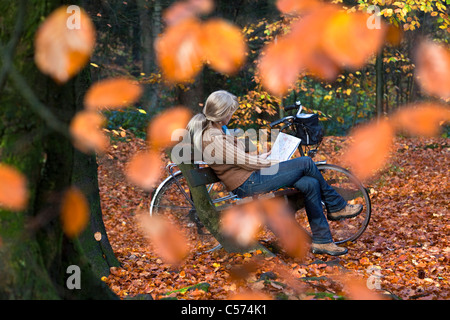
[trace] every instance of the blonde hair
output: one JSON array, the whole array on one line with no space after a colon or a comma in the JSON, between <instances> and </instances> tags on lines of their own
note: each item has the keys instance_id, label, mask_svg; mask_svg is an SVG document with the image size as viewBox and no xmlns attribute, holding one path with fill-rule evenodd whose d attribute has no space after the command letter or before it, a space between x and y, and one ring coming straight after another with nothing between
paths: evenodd
<instances>
[{"instance_id":1,"label":"blonde hair","mask_svg":"<svg viewBox=\"0 0 450 320\"><path fill-rule=\"evenodd\" d=\"M197 150L202 150L202 138L203 132L207 126L209 124L213 122L219 122L225 119L236 111L239 105L238 100L236 96L224 90L212 92L207 99L202 112L194 116L187 125L187 128L191 135L194 146Z\"/></svg>"}]
</instances>

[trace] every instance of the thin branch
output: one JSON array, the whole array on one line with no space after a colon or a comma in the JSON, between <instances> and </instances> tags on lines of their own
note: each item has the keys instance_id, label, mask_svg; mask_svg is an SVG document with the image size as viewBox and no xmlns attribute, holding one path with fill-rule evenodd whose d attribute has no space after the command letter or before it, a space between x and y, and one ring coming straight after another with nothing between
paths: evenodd
<instances>
[{"instance_id":1,"label":"thin branch","mask_svg":"<svg viewBox=\"0 0 450 320\"><path fill-rule=\"evenodd\" d=\"M70 139L71 135L66 124L57 119L54 115L37 97L26 81L20 73L14 66L13 57L16 47L20 39L23 29L26 11L26 0L20 0L16 24L11 38L6 47L4 47L0 42L0 56L2 59L2 67L0 71L0 92L1 92L6 81L8 74L15 87L21 95L28 103L33 110L45 121L48 127L60 133L64 136Z\"/></svg>"},{"instance_id":2,"label":"thin branch","mask_svg":"<svg viewBox=\"0 0 450 320\"><path fill-rule=\"evenodd\" d=\"M2 62L2 67L0 70L0 94L5 86L8 73L12 64L12 57L14 52L21 37L24 25L25 18L26 12L26 0L20 0L18 10L16 21L11 39L6 46L4 50ZM4 59L5 56L9 57L9 59Z\"/></svg>"},{"instance_id":3,"label":"thin branch","mask_svg":"<svg viewBox=\"0 0 450 320\"><path fill-rule=\"evenodd\" d=\"M54 116L54 114L49 110L47 106L40 102L31 88L23 77L12 64L10 68L9 74L16 88L23 98L27 101L30 106L46 123L50 128L60 133L66 137L70 139L71 136L68 129L67 125L62 122Z\"/></svg>"}]
</instances>

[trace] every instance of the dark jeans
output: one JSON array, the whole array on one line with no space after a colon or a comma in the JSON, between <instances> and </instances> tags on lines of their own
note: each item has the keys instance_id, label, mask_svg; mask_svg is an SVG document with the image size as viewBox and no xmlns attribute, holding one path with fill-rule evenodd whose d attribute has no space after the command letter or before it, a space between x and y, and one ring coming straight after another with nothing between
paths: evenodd
<instances>
[{"instance_id":1,"label":"dark jeans","mask_svg":"<svg viewBox=\"0 0 450 320\"><path fill-rule=\"evenodd\" d=\"M308 157L301 157L282 162L269 168L262 169L254 172L242 185L233 191L238 197L244 197L276 190L283 187L293 187L302 192L305 202L305 208L311 229L312 235L312 242L317 243L328 243L333 242L327 219L323 212L322 201L325 205L328 212L335 212L343 209L346 205L346 201L326 182L312 159ZM273 174L266 174L270 172L271 170Z\"/></svg>"}]
</instances>

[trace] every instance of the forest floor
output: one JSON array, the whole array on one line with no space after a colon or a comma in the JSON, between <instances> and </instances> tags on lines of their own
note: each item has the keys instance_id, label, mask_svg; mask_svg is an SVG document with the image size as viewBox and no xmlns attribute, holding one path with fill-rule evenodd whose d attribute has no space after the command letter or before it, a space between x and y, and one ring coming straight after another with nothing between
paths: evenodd
<instances>
[{"instance_id":1,"label":"forest floor","mask_svg":"<svg viewBox=\"0 0 450 320\"><path fill-rule=\"evenodd\" d=\"M257 294L274 299L339 299L344 298L439 299L450 299L450 247L449 184L450 152L449 139L441 138L397 138L388 165L366 184L371 189L372 215L369 227L357 241L345 244L349 251L346 255L338 257L308 253L303 260L290 257L281 251L271 258L264 257L261 250L243 254L226 253L223 249L208 253L197 252L196 242L192 244L192 251L183 263L177 267L164 263L146 239L138 230L135 214L150 207L150 194L127 182L123 172L130 155L146 148L145 141L134 137L128 132L124 131L115 136L109 152L99 157L99 179L102 208L108 236L121 267L111 269L111 274L103 279L119 297L124 298L150 293L154 299L227 299L238 294ZM346 144L346 137L326 137L315 160L324 160L337 165ZM197 231L195 227L181 226L188 238ZM266 244L273 241L273 236L268 235L266 240Z\"/></svg>"}]
</instances>

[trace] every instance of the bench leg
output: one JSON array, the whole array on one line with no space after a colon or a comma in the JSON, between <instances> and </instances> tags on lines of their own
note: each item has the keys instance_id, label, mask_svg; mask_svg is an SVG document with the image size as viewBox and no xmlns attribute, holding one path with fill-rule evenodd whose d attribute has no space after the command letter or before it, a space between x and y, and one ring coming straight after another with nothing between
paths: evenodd
<instances>
[{"instance_id":1,"label":"bench leg","mask_svg":"<svg viewBox=\"0 0 450 320\"><path fill-rule=\"evenodd\" d=\"M223 245L219 244L218 245L211 249L204 252L208 253L218 250L222 248L222 246Z\"/></svg>"}]
</instances>

